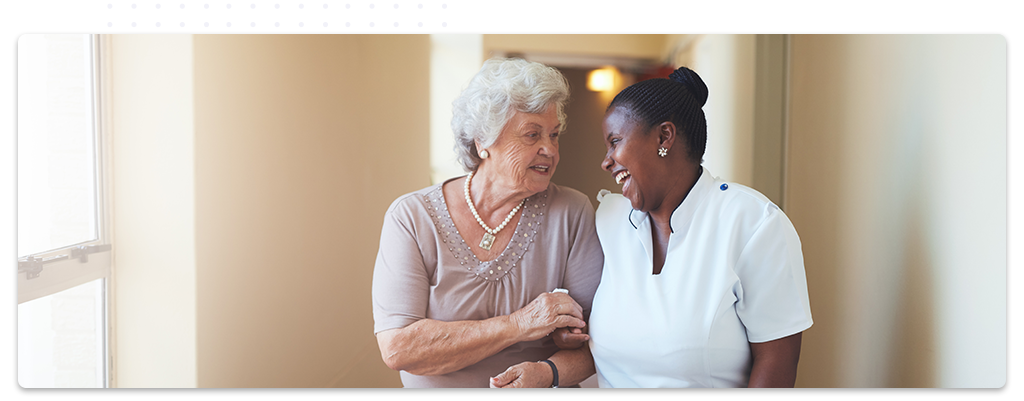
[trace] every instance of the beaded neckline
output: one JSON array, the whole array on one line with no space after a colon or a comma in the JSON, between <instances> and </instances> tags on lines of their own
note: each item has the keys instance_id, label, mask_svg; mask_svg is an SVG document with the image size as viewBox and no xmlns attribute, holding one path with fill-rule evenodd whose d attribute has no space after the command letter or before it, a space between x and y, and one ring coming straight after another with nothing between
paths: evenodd
<instances>
[{"instance_id":1,"label":"beaded neckline","mask_svg":"<svg viewBox=\"0 0 1024 401\"><path fill-rule=\"evenodd\" d=\"M488 261L479 260L456 228L450 215L443 193L443 185L439 185L424 195L424 199L442 243L459 263L455 268L460 269L475 278L490 282L498 282L516 269L523 257L540 233L538 229L546 212L547 190L526 198L522 210L522 215L516 226L512 239L495 259Z\"/></svg>"}]
</instances>

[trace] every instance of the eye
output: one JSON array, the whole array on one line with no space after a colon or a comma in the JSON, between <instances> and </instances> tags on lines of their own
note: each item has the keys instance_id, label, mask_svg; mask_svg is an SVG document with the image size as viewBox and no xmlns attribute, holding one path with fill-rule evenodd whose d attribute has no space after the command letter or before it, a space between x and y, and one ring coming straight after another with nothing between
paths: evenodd
<instances>
[{"instance_id":1,"label":"eye","mask_svg":"<svg viewBox=\"0 0 1024 401\"><path fill-rule=\"evenodd\" d=\"M611 145L615 145L621 141L622 140L618 138L614 138L609 141L609 142Z\"/></svg>"},{"instance_id":2,"label":"eye","mask_svg":"<svg viewBox=\"0 0 1024 401\"><path fill-rule=\"evenodd\" d=\"M559 132L555 132L551 134L551 138L553 138L557 139L559 137L560 133Z\"/></svg>"}]
</instances>

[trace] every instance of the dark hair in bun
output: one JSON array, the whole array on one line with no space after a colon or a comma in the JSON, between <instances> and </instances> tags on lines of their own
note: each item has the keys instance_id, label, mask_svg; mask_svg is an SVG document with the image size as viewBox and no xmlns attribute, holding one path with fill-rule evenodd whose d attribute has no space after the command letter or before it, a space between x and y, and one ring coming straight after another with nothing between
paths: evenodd
<instances>
[{"instance_id":1,"label":"dark hair in bun","mask_svg":"<svg viewBox=\"0 0 1024 401\"><path fill-rule=\"evenodd\" d=\"M685 84L698 101L701 107L705 104L708 96L708 89L706 85L696 72L686 67L681 67L670 74L669 79L673 81Z\"/></svg>"},{"instance_id":2,"label":"dark hair in bun","mask_svg":"<svg viewBox=\"0 0 1024 401\"><path fill-rule=\"evenodd\" d=\"M649 128L667 121L673 123L687 147L689 159L700 163L706 147L707 134L706 119L702 109L708 98L708 88L696 72L686 67L681 67L671 73L668 79L658 78L641 81L622 90L610 103L608 110L618 107L624 110L631 119Z\"/></svg>"}]
</instances>

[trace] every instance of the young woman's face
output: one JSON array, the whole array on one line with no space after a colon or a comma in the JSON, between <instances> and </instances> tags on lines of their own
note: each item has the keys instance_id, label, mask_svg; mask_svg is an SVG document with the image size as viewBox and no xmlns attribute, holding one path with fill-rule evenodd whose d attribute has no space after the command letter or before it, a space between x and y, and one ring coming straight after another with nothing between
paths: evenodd
<instances>
[{"instance_id":1,"label":"young woman's face","mask_svg":"<svg viewBox=\"0 0 1024 401\"><path fill-rule=\"evenodd\" d=\"M648 129L629 118L628 113L620 107L615 107L606 114L602 127L607 151L601 167L611 173L616 182L622 185L622 194L631 201L633 209L645 212L657 209L665 195L664 185L667 181L657 163L662 162L657 150L661 146L657 126Z\"/></svg>"}]
</instances>

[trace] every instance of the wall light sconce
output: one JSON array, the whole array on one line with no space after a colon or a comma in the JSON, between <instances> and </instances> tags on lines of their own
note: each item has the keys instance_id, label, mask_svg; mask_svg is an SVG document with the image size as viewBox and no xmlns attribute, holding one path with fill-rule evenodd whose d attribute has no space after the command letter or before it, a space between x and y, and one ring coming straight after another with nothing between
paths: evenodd
<instances>
[{"instance_id":1,"label":"wall light sconce","mask_svg":"<svg viewBox=\"0 0 1024 401\"><path fill-rule=\"evenodd\" d=\"M587 87L590 91L605 92L611 91L614 89L619 73L617 69L609 66L591 71L588 76Z\"/></svg>"}]
</instances>

